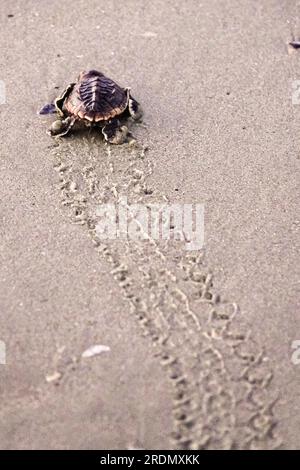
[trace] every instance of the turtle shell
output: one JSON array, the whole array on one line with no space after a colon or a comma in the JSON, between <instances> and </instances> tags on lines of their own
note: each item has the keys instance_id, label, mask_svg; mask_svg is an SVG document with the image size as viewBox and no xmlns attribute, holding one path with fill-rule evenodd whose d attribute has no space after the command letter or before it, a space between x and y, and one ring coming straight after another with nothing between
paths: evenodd
<instances>
[{"instance_id":1,"label":"turtle shell","mask_svg":"<svg viewBox=\"0 0 300 470\"><path fill-rule=\"evenodd\" d=\"M124 89L100 72L92 70L88 72L82 72L79 77L78 82L73 86L72 90L67 96L64 102L64 108L70 115L93 122L105 121L123 113L128 106L129 94L129 89Z\"/></svg>"}]
</instances>

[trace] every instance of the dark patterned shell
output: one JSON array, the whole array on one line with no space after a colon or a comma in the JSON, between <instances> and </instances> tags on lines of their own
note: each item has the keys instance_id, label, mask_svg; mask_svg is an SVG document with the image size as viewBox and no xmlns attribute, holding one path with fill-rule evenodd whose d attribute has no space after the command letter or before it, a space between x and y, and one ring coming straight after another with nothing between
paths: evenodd
<instances>
[{"instance_id":1,"label":"dark patterned shell","mask_svg":"<svg viewBox=\"0 0 300 470\"><path fill-rule=\"evenodd\" d=\"M122 88L112 80L104 76L101 72L93 71L83 72L80 76L72 91L65 101L64 105L66 110L73 116L88 120L92 122L96 122L110 119L123 113L127 107L129 98L129 90Z\"/></svg>"}]
</instances>

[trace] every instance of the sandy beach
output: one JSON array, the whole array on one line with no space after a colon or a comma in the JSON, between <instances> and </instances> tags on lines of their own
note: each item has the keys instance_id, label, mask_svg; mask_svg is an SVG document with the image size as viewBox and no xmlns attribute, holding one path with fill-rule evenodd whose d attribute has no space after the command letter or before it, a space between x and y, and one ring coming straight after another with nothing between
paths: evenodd
<instances>
[{"instance_id":1,"label":"sandy beach","mask_svg":"<svg viewBox=\"0 0 300 470\"><path fill-rule=\"evenodd\" d=\"M0 79L5 86L5 101L0 106L1 129L0 246L0 340L5 347L5 364L0 364L0 449L300 449L300 363L295 359L300 335L299 296L299 217L300 109L295 82L300 79L300 51L287 46L292 39L300 37L300 12L298 2L236 0L138 1L67 0L12 2L1 0ZM96 131L74 133L64 139L53 139L45 132L54 118L36 115L38 110L78 77L80 70L99 69L123 86L129 86L145 110L143 124L131 124L137 145L109 146ZM189 252L182 242L159 240L99 240L95 229L99 204L116 204L124 196L129 204L202 204L204 208L204 247L200 250ZM90 358L83 353L96 344L107 348Z\"/></svg>"}]
</instances>

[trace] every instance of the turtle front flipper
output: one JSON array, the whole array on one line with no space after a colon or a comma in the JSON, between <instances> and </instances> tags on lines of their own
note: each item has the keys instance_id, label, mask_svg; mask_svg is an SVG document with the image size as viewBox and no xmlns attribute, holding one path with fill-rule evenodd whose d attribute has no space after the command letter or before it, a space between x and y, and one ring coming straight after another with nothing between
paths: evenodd
<instances>
[{"instance_id":1,"label":"turtle front flipper","mask_svg":"<svg viewBox=\"0 0 300 470\"><path fill-rule=\"evenodd\" d=\"M129 129L125 126L121 126L120 121L117 119L111 119L102 129L102 133L104 136L106 141L112 144L117 144L115 145L122 144L126 142L127 142L127 137L129 133Z\"/></svg>"},{"instance_id":2,"label":"turtle front flipper","mask_svg":"<svg viewBox=\"0 0 300 470\"><path fill-rule=\"evenodd\" d=\"M143 115L143 111L141 106L130 94L129 96L129 100L128 104L129 112L132 118L136 121L140 120L141 119Z\"/></svg>"},{"instance_id":3,"label":"turtle front flipper","mask_svg":"<svg viewBox=\"0 0 300 470\"><path fill-rule=\"evenodd\" d=\"M49 130L50 135L53 136L57 136L59 137L67 135L75 123L76 119L73 117L67 117L66 119L60 120L60 119L53 122Z\"/></svg>"},{"instance_id":4,"label":"turtle front flipper","mask_svg":"<svg viewBox=\"0 0 300 470\"><path fill-rule=\"evenodd\" d=\"M57 111L59 115L63 117L65 113L64 112L64 104L66 100L70 95L74 88L75 84L76 83L71 83L64 89L60 96L57 97L54 102L56 110Z\"/></svg>"}]
</instances>

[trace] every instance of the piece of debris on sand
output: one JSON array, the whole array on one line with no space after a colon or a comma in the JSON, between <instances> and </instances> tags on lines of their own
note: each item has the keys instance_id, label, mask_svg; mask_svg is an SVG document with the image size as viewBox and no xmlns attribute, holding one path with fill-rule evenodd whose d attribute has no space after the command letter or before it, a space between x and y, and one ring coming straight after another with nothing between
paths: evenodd
<instances>
[{"instance_id":1,"label":"piece of debris on sand","mask_svg":"<svg viewBox=\"0 0 300 470\"><path fill-rule=\"evenodd\" d=\"M63 375L59 372L57 371L51 374L47 375L46 376L45 378L48 383L55 382L59 381L59 380L62 376Z\"/></svg>"},{"instance_id":2,"label":"piece of debris on sand","mask_svg":"<svg viewBox=\"0 0 300 470\"><path fill-rule=\"evenodd\" d=\"M294 40L296 41L292 41L288 44L291 46L295 49L299 49L300 47L300 40Z\"/></svg>"},{"instance_id":3,"label":"piece of debris on sand","mask_svg":"<svg viewBox=\"0 0 300 470\"><path fill-rule=\"evenodd\" d=\"M107 346L98 344L99 345L94 345L90 347L82 353L81 357L84 358L88 358L101 354L105 352L109 352L110 350L111 349Z\"/></svg>"}]
</instances>

